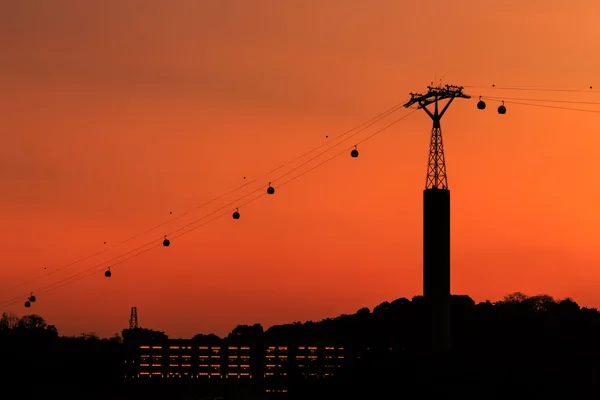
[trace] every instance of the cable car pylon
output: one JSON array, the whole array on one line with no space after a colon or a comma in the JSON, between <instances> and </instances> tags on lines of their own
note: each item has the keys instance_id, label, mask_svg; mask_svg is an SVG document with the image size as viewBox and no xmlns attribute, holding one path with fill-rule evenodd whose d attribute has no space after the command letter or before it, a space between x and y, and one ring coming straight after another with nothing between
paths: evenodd
<instances>
[{"instance_id":1,"label":"cable car pylon","mask_svg":"<svg viewBox=\"0 0 600 400\"><path fill-rule=\"evenodd\" d=\"M446 85L442 86L428 86L428 92L424 94L410 93L411 99L403 106L407 108L416 104L418 109L423 109L432 120L433 124L430 140L428 167L423 200L423 295L427 309L429 325L426 330L430 335L431 349L433 353L449 353L451 346L450 325L450 193L448 186L441 128L441 119L455 98L471 98L462 92L463 86ZM440 111L439 102L444 100L448 100ZM430 110L426 107L433 104L434 109Z\"/></svg>"}]
</instances>

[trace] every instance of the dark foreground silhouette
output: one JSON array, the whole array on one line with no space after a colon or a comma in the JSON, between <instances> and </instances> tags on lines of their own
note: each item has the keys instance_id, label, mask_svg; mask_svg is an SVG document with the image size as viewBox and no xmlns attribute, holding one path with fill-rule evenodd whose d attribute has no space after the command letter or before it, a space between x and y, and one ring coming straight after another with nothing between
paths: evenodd
<instances>
[{"instance_id":1,"label":"dark foreground silhouette","mask_svg":"<svg viewBox=\"0 0 600 400\"><path fill-rule=\"evenodd\" d=\"M60 337L55 326L47 325L41 316L29 315L20 318L4 313L0 321L0 359L3 382L20 384L19 398L38 398L42 396L58 396L62 398L111 399L129 398L162 399L197 399L208 396L231 398L369 398L409 398L440 394L462 398L540 398L544 397L591 398L600 387L600 311L581 307L569 299L557 301L546 295L529 297L516 292L497 303L485 302L476 304L467 296L452 296L452 320L453 352L445 356L433 355L427 352L426 315L422 297L418 296L410 300L403 298L380 304L371 311L365 307L355 313L317 322L295 323L271 327L265 331L259 324L238 326L225 338L200 334L187 341L169 340L164 333L146 329L125 330L111 339L101 339L91 334L74 337ZM226 372L218 372L213 379L166 378L161 375L150 379L141 379L138 353L141 346L162 352L172 348L209 349L213 346L248 349L248 379L227 379ZM285 348L297 353L300 345L323 349L344 349L345 359L330 377L311 379L295 360L281 366L286 373L275 378L267 376L269 348ZM226 366L228 357L225 353L214 358ZM168 357L163 370L170 373Z\"/></svg>"}]
</instances>

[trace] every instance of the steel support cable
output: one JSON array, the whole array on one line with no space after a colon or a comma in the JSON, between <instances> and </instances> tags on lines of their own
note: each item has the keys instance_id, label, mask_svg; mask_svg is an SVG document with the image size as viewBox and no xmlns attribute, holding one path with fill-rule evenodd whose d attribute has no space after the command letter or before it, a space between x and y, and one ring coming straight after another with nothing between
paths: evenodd
<instances>
[{"instance_id":1,"label":"steel support cable","mask_svg":"<svg viewBox=\"0 0 600 400\"><path fill-rule=\"evenodd\" d=\"M187 211L121 241L114 245L110 245L104 249L52 270L46 273L1 291L0 293L5 293L47 277L48 276L98 256L113 248L120 246L168 224L190 214L191 211ZM336 136L330 141L328 141L263 174L262 177L267 176L285 167L330 144L335 141L356 131L358 131L338 143L331 146L329 150L340 144L385 118L402 107L402 104L397 104L363 123L343 133ZM196 207L195 210L203 208L257 181L258 177L251 181L247 182ZM321 153L295 168L292 171L296 170L317 158L324 153ZM123 255L129 254L129 251Z\"/></svg>"},{"instance_id":2,"label":"steel support cable","mask_svg":"<svg viewBox=\"0 0 600 400\"><path fill-rule=\"evenodd\" d=\"M555 106L543 104L537 104L524 102L510 101L506 101L494 99L489 99L490 101L503 102L506 104L512 104L530 106L535 107L555 109L584 112L595 113L600 113L600 110L595 110L576 108L567 107L559 106ZM486 98L482 96L482 100Z\"/></svg>"},{"instance_id":3,"label":"steel support cable","mask_svg":"<svg viewBox=\"0 0 600 400\"><path fill-rule=\"evenodd\" d=\"M112 263L111 267L122 263L163 245L159 242L161 237L136 248L112 259L84 270L78 273L58 281L36 290L36 292L42 292L47 293L93 275L97 273L100 268L105 269L109 263L139 250L142 250L122 260ZM259 188L212 212L174 231L170 232L167 236L171 235L193 225L198 222L232 205L266 187L265 184ZM354 147L353 146L327 159L277 186L283 186L289 183L311 171L346 153ZM358 142L356 144L361 144L387 129L417 111L413 110ZM205 225L230 213L230 211L225 212L178 235L171 237L174 239L197 229ZM1 303L0 306L9 306L21 301L27 295L19 296ZM238 203L238 208L246 205L258 199L267 193L265 192L240 205ZM332 146L319 154L319 156L326 153L344 142L345 140ZM379 115L383 115L387 116L401 107L397 106ZM382 118L366 126L360 131L347 138L352 137L369 127L383 118ZM286 173L277 178L278 180L290 173ZM310 161L317 159L314 156ZM155 244L151 247L147 247L153 244Z\"/></svg>"},{"instance_id":4,"label":"steel support cable","mask_svg":"<svg viewBox=\"0 0 600 400\"><path fill-rule=\"evenodd\" d=\"M591 85L587 89L569 88L555 88L539 86L511 86L489 85L465 85L464 88L481 89L504 91L520 91L543 92L560 92L583 93L600 93L600 90L594 89Z\"/></svg>"},{"instance_id":5,"label":"steel support cable","mask_svg":"<svg viewBox=\"0 0 600 400\"><path fill-rule=\"evenodd\" d=\"M498 101L513 100L525 102L541 102L554 103L575 104L598 105L600 105L600 102L588 101L582 101L562 100L546 99L528 98L510 97L488 96L481 96L482 99L486 99Z\"/></svg>"}]
</instances>

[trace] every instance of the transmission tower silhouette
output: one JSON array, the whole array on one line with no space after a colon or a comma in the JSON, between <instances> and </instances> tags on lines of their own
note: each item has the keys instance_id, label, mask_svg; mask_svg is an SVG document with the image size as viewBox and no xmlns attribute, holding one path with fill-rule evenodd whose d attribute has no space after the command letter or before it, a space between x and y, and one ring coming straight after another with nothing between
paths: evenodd
<instances>
[{"instance_id":1,"label":"transmission tower silhouette","mask_svg":"<svg viewBox=\"0 0 600 400\"><path fill-rule=\"evenodd\" d=\"M135 306L131 308L131 310L129 322L129 329L136 329L140 326L138 326L138 322L137 307L135 307Z\"/></svg>"},{"instance_id":2,"label":"transmission tower silhouette","mask_svg":"<svg viewBox=\"0 0 600 400\"><path fill-rule=\"evenodd\" d=\"M441 126L440 122L442 117L455 98L471 98L462 92L463 87L451 85L440 86L428 86L428 92L424 94L410 93L411 99L403 106L408 108L415 104L426 112L433 122L431 134L426 181L423 200L423 295L429 315L429 323L428 330L433 353L449 352L451 347L450 322L450 196L447 177ZM443 100L448 100L440 112L438 103ZM433 112L426 106L434 104Z\"/></svg>"}]
</instances>

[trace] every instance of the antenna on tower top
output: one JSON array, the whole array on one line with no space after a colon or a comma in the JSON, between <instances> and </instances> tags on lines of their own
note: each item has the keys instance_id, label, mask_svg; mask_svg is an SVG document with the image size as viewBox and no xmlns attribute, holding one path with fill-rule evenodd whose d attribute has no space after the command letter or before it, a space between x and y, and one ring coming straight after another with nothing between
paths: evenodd
<instances>
[{"instance_id":1,"label":"antenna on tower top","mask_svg":"<svg viewBox=\"0 0 600 400\"><path fill-rule=\"evenodd\" d=\"M140 326L138 326L138 322L137 307L133 306L131 309L131 312L129 322L129 329L136 329Z\"/></svg>"}]
</instances>

